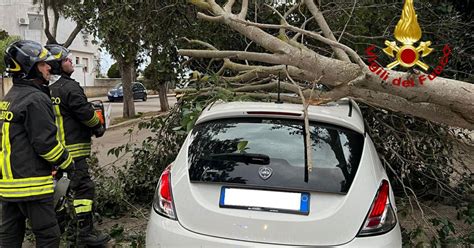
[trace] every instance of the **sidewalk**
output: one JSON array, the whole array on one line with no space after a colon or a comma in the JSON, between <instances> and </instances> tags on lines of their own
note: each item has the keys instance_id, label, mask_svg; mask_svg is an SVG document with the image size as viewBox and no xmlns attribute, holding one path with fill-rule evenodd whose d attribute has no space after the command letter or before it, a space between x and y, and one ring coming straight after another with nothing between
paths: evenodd
<instances>
[{"instance_id":1,"label":"sidewalk","mask_svg":"<svg viewBox=\"0 0 474 248\"><path fill-rule=\"evenodd\" d=\"M101 100L105 102L108 102L107 96L98 96L96 97L88 97L89 102L90 101L97 100ZM159 98L159 95L147 95L148 99L157 98ZM177 95L174 93L169 93L171 94L167 94L167 97L174 97Z\"/></svg>"}]
</instances>

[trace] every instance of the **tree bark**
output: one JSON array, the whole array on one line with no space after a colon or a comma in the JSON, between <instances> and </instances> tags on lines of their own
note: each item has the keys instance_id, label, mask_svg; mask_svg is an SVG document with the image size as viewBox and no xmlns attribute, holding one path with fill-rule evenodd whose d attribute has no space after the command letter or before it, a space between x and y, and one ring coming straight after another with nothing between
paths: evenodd
<instances>
[{"instance_id":1,"label":"tree bark","mask_svg":"<svg viewBox=\"0 0 474 248\"><path fill-rule=\"evenodd\" d=\"M44 27L45 34L48 40L47 39L47 44L58 44L55 37L52 35L49 29L50 29L50 23L48 10L49 6L47 2L48 1L44 1L43 11L45 22L45 29Z\"/></svg>"},{"instance_id":2,"label":"tree bark","mask_svg":"<svg viewBox=\"0 0 474 248\"><path fill-rule=\"evenodd\" d=\"M53 5L52 7L54 15L54 19L53 23L52 32L53 37L56 38L57 36L58 23L59 21L60 15L56 5Z\"/></svg>"},{"instance_id":3,"label":"tree bark","mask_svg":"<svg viewBox=\"0 0 474 248\"><path fill-rule=\"evenodd\" d=\"M123 98L123 117L126 118L131 118L135 116L135 111L133 98L132 85L132 73L134 69L134 66L132 62L129 62L125 59L122 58L117 60L120 66L122 75Z\"/></svg>"},{"instance_id":4,"label":"tree bark","mask_svg":"<svg viewBox=\"0 0 474 248\"><path fill-rule=\"evenodd\" d=\"M162 112L165 112L169 110L169 105L167 97L167 82L160 82L158 86L159 92L160 107Z\"/></svg>"}]
</instances>

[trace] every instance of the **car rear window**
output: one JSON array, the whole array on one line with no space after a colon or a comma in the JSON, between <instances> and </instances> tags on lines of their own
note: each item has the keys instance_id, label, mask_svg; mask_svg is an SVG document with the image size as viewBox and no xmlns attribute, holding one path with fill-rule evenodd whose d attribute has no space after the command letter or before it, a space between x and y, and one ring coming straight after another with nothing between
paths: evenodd
<instances>
[{"instance_id":1,"label":"car rear window","mask_svg":"<svg viewBox=\"0 0 474 248\"><path fill-rule=\"evenodd\" d=\"M190 181L197 182L218 183L244 185L251 187L266 188L275 188L293 190L315 191L347 194L358 168L362 151L364 139L363 135L345 128L310 121L310 127L313 169L309 173L305 168L305 156L303 128L303 121L286 119L246 118L234 118L207 122L196 125L192 132L192 141L188 151Z\"/></svg>"}]
</instances>

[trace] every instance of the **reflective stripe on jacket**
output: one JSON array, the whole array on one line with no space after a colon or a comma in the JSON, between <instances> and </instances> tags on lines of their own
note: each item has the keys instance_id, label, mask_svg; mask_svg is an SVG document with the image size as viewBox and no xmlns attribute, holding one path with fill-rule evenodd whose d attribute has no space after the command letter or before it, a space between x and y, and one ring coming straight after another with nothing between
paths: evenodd
<instances>
[{"instance_id":1,"label":"reflective stripe on jacket","mask_svg":"<svg viewBox=\"0 0 474 248\"><path fill-rule=\"evenodd\" d=\"M82 87L75 81L67 75L63 75L56 81L50 85L51 99L56 117L56 124L58 128L57 136L63 145L65 145L74 159L78 159L90 156L91 150L91 142L92 130L100 126L100 121L91 103L89 103Z\"/></svg>"},{"instance_id":2,"label":"reflective stripe on jacket","mask_svg":"<svg viewBox=\"0 0 474 248\"><path fill-rule=\"evenodd\" d=\"M57 139L57 131L54 121L54 115L50 99L42 90L31 81L14 79L14 84L12 88L0 103L1 146L0 157L1 176L0 183L0 200L9 201L21 201L51 197L54 189L51 173L53 166L65 169L72 164L72 157L67 150Z\"/></svg>"}]
</instances>

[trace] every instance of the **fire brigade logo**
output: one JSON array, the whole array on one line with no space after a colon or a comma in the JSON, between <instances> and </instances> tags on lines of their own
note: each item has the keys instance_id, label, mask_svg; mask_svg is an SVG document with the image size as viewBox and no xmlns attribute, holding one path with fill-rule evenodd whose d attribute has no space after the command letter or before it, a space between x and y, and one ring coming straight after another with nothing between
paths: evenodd
<instances>
[{"instance_id":1,"label":"fire brigade logo","mask_svg":"<svg viewBox=\"0 0 474 248\"><path fill-rule=\"evenodd\" d=\"M395 60L387 65L387 69L383 68L377 60L379 56L374 52L377 46L371 45L365 50L369 63L368 68L372 73L380 78L383 82L390 83L394 86L411 87L422 85L426 82L432 81L441 74L448 62L452 51L448 44L445 44L441 51L443 55L439 60L438 65L430 70L430 66L421 61L419 57L425 57L434 51L431 47L431 41L421 41L416 47L416 43L421 39L422 34L421 29L418 23L417 18L413 4L413 0L406 0L404 4L401 17L395 28L394 35L397 41L403 45L398 46L396 41L385 41L386 47L382 51ZM399 65L406 68L410 68L417 66L423 69L428 74L418 73L416 78L412 77L390 77L390 69Z\"/></svg>"},{"instance_id":2,"label":"fire brigade logo","mask_svg":"<svg viewBox=\"0 0 474 248\"><path fill-rule=\"evenodd\" d=\"M427 71L430 67L421 61L420 60L420 52L422 58L428 55L434 50L430 46L432 41L423 41L419 43L417 47L414 46L416 42L420 40L422 35L422 32L417 20L417 16L414 9L413 0L406 0L403 7L401 18L395 28L394 35L397 41L403 44L400 48L395 41L384 41L387 47L382 50L389 56L397 59L386 66L389 70L399 65L408 68L412 67L416 65Z\"/></svg>"}]
</instances>

